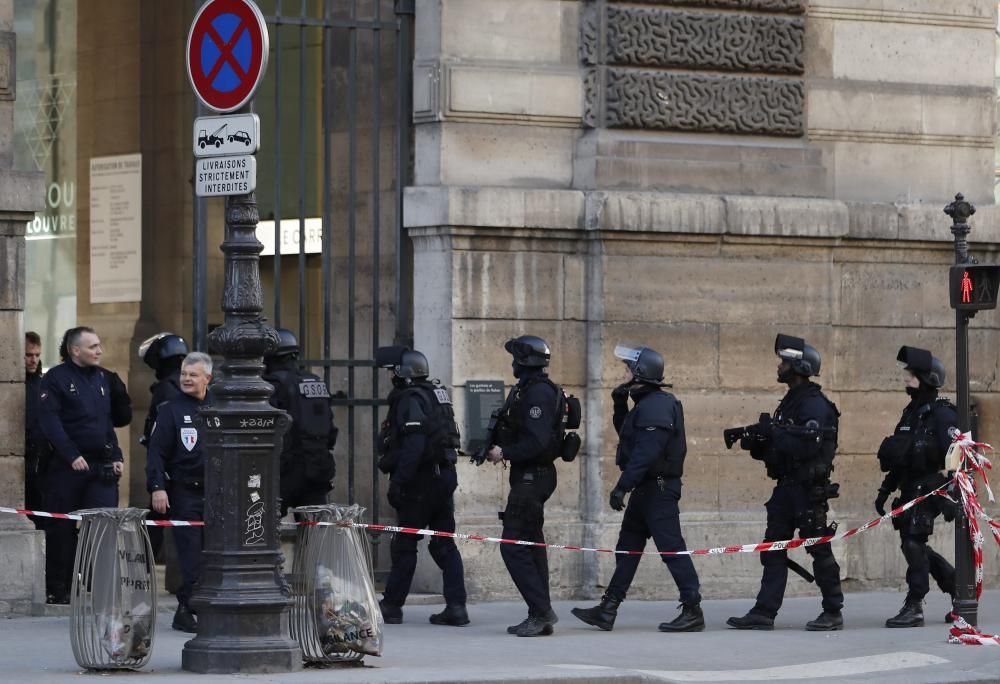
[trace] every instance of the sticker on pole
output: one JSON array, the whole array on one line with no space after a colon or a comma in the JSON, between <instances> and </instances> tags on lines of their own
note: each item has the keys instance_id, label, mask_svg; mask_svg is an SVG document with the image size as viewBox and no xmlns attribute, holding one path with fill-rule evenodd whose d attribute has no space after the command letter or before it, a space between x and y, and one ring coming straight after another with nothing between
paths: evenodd
<instances>
[{"instance_id":1,"label":"sticker on pole","mask_svg":"<svg viewBox=\"0 0 1000 684\"><path fill-rule=\"evenodd\" d=\"M189 31L186 54L187 71L195 93L205 106L217 112L231 112L243 106L250 100L262 79L266 69L269 45L266 23L258 7L250 0L209 0L197 13Z\"/></svg>"}]
</instances>

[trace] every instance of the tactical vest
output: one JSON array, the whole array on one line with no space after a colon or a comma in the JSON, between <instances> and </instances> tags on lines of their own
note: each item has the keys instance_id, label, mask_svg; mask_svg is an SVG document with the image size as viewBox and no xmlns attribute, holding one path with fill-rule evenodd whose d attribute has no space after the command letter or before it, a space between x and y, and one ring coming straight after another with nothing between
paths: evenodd
<instances>
[{"instance_id":1,"label":"tactical vest","mask_svg":"<svg viewBox=\"0 0 1000 684\"><path fill-rule=\"evenodd\" d=\"M522 386L516 386L508 396L502 408L494 442L503 447L518 440L521 427L513 417L520 414L520 404L526 391L531 385L541 382L549 385L556 393L555 415L558 417L548 443L545 447L539 461L539 465L551 465L559 457L568 462L575 458L580 446L580 437L574 432L566 432L580 428L582 415L580 403L576 397L566 395L562 388L545 375L537 374L532 377Z\"/></svg>"},{"instance_id":2,"label":"tactical vest","mask_svg":"<svg viewBox=\"0 0 1000 684\"><path fill-rule=\"evenodd\" d=\"M390 393L388 414L381 427L379 438L379 452L381 456L378 466L382 472L390 473L395 469L397 462L396 450L405 432L405 426L395 424L395 419L401 402L412 398L419 402L427 418L422 430L426 436L426 447L421 459L424 463L441 465L457 463L457 451L460 447L460 434L454 415L453 406L447 389L436 382L422 381L401 389L395 389Z\"/></svg>"},{"instance_id":3,"label":"tactical vest","mask_svg":"<svg viewBox=\"0 0 1000 684\"><path fill-rule=\"evenodd\" d=\"M789 460L771 450L764 460L768 476L775 480L790 477L801 483L806 484L828 481L834 470L833 464L838 441L840 412L836 405L825 396L817 385L812 384L808 392L803 392L787 404L782 400L772 417L774 429L780 430L782 425L802 427L794 422L801 402L807 398L818 396L824 400L834 414L833 425L819 427L834 427L833 434L822 433L820 448L818 458L804 458L797 455Z\"/></svg>"},{"instance_id":4,"label":"tactical vest","mask_svg":"<svg viewBox=\"0 0 1000 684\"><path fill-rule=\"evenodd\" d=\"M299 373L289 370L278 370L267 375L283 392L288 412L293 419L285 438L283 454L297 454L305 463L309 479L328 480L333 477L333 463L329 453L329 448L332 426L330 419L330 395L324 380L311 373Z\"/></svg>"},{"instance_id":5,"label":"tactical vest","mask_svg":"<svg viewBox=\"0 0 1000 684\"><path fill-rule=\"evenodd\" d=\"M627 415L621 427L616 462L623 467L631 460L636 434L651 427L667 429L671 429L671 435L663 452L647 471L647 477L681 478L683 474L683 464L687 453L685 428L682 403L671 394L660 391L653 391L645 394ZM669 412L671 415L656 416L655 420L644 419L644 414L651 411Z\"/></svg>"},{"instance_id":6,"label":"tactical vest","mask_svg":"<svg viewBox=\"0 0 1000 684\"><path fill-rule=\"evenodd\" d=\"M943 408L956 409L948 399L939 398L914 409L908 406L896 427L894 434L884 439L879 449L878 458L882 472L894 471L904 473L907 480L919 479L944 468L946 452L940 448L935 426L931 418L936 410Z\"/></svg>"}]
</instances>

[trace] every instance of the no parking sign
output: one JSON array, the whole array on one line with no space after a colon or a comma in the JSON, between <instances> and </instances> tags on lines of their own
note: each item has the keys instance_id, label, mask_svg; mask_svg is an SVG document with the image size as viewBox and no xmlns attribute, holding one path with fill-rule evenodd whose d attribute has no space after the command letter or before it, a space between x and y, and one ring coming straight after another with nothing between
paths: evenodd
<instances>
[{"instance_id":1,"label":"no parking sign","mask_svg":"<svg viewBox=\"0 0 1000 684\"><path fill-rule=\"evenodd\" d=\"M243 107L252 97L266 70L269 45L266 23L258 7L250 0L209 0L196 14L188 36L186 56L188 75L196 95L206 107L218 112L231 112Z\"/></svg>"}]
</instances>

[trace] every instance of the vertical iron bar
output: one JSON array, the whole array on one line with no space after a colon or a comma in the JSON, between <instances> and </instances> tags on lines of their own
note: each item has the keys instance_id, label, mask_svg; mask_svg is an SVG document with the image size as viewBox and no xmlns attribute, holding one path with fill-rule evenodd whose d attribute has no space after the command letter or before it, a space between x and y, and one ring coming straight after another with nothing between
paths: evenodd
<instances>
[{"instance_id":1,"label":"vertical iron bar","mask_svg":"<svg viewBox=\"0 0 1000 684\"><path fill-rule=\"evenodd\" d=\"M323 172L322 185L323 201L322 238L322 268L323 343L323 359L331 359L331 258L330 249L332 225L331 206L331 139L330 124L332 101L331 63L333 54L332 37L332 26L324 25L323 30L322 88ZM324 17L328 22L332 17L332 0L324 0ZM329 388L331 378L331 366L324 366L324 380Z\"/></svg>"},{"instance_id":2,"label":"vertical iron bar","mask_svg":"<svg viewBox=\"0 0 1000 684\"><path fill-rule=\"evenodd\" d=\"M372 144L372 189L371 193L372 215L372 359L379 344L380 334L380 160L381 92L382 77L381 70L381 0L376 0L375 25L373 35L373 85ZM372 520L379 520L379 470L372 467ZM372 423L372 446L378 444L379 421L378 416L379 407L373 404L371 417ZM379 367L372 366L372 398L379 399ZM376 545L374 551L376 564L380 547Z\"/></svg>"},{"instance_id":3,"label":"vertical iron bar","mask_svg":"<svg viewBox=\"0 0 1000 684\"><path fill-rule=\"evenodd\" d=\"M306 306L306 286L305 279L306 271L304 222L305 218L306 171L305 162L305 132L306 128L305 113L305 73L306 65L305 56L306 28L303 23L299 28L299 91L298 95L299 107L299 240L298 267L298 336L302 358L310 358L307 353ZM305 17L307 13L306 0L300 0L300 16Z\"/></svg>"},{"instance_id":4,"label":"vertical iron bar","mask_svg":"<svg viewBox=\"0 0 1000 684\"><path fill-rule=\"evenodd\" d=\"M397 73L396 112L395 195L395 247L396 255L395 310L395 344L413 346L411 297L412 278L403 215L404 192L409 168L410 152L409 131L412 110L410 85L412 76L410 61L410 41L415 5L414 0L396 0L395 10L397 17L397 34L396 69Z\"/></svg>"},{"instance_id":5,"label":"vertical iron bar","mask_svg":"<svg viewBox=\"0 0 1000 684\"><path fill-rule=\"evenodd\" d=\"M275 196L274 201L274 243L273 274L274 324L276 328L281 326L281 181L281 108L280 86L281 80L281 22L281 0L277 0L275 4L277 21L274 26L274 35L275 39L274 54L274 155L275 162L274 183Z\"/></svg>"},{"instance_id":6,"label":"vertical iron bar","mask_svg":"<svg viewBox=\"0 0 1000 684\"><path fill-rule=\"evenodd\" d=\"M355 360L355 332L356 226L356 146L357 68L357 30L353 23L349 30L348 97L347 102L348 124L348 260L347 268L348 286L347 300L348 334L346 359ZM351 403L348 407L348 447L349 453L348 498L349 503L355 503L355 407ZM348 367L348 397L355 400L355 366L351 363ZM357 21L357 0L351 0L351 22Z\"/></svg>"}]
</instances>

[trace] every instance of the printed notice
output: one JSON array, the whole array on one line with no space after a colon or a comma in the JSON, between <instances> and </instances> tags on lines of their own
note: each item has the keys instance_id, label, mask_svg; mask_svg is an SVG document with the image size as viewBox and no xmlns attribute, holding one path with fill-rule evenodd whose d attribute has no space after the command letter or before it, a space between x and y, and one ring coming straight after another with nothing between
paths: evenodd
<instances>
[{"instance_id":1,"label":"printed notice","mask_svg":"<svg viewBox=\"0 0 1000 684\"><path fill-rule=\"evenodd\" d=\"M90 299L91 303L134 302L141 301L141 213L142 207L141 184L141 154L90 158Z\"/></svg>"},{"instance_id":2,"label":"printed notice","mask_svg":"<svg viewBox=\"0 0 1000 684\"><path fill-rule=\"evenodd\" d=\"M247 194L256 189L256 158L252 155L201 158L196 160L195 177L195 194L202 197Z\"/></svg>"}]
</instances>

